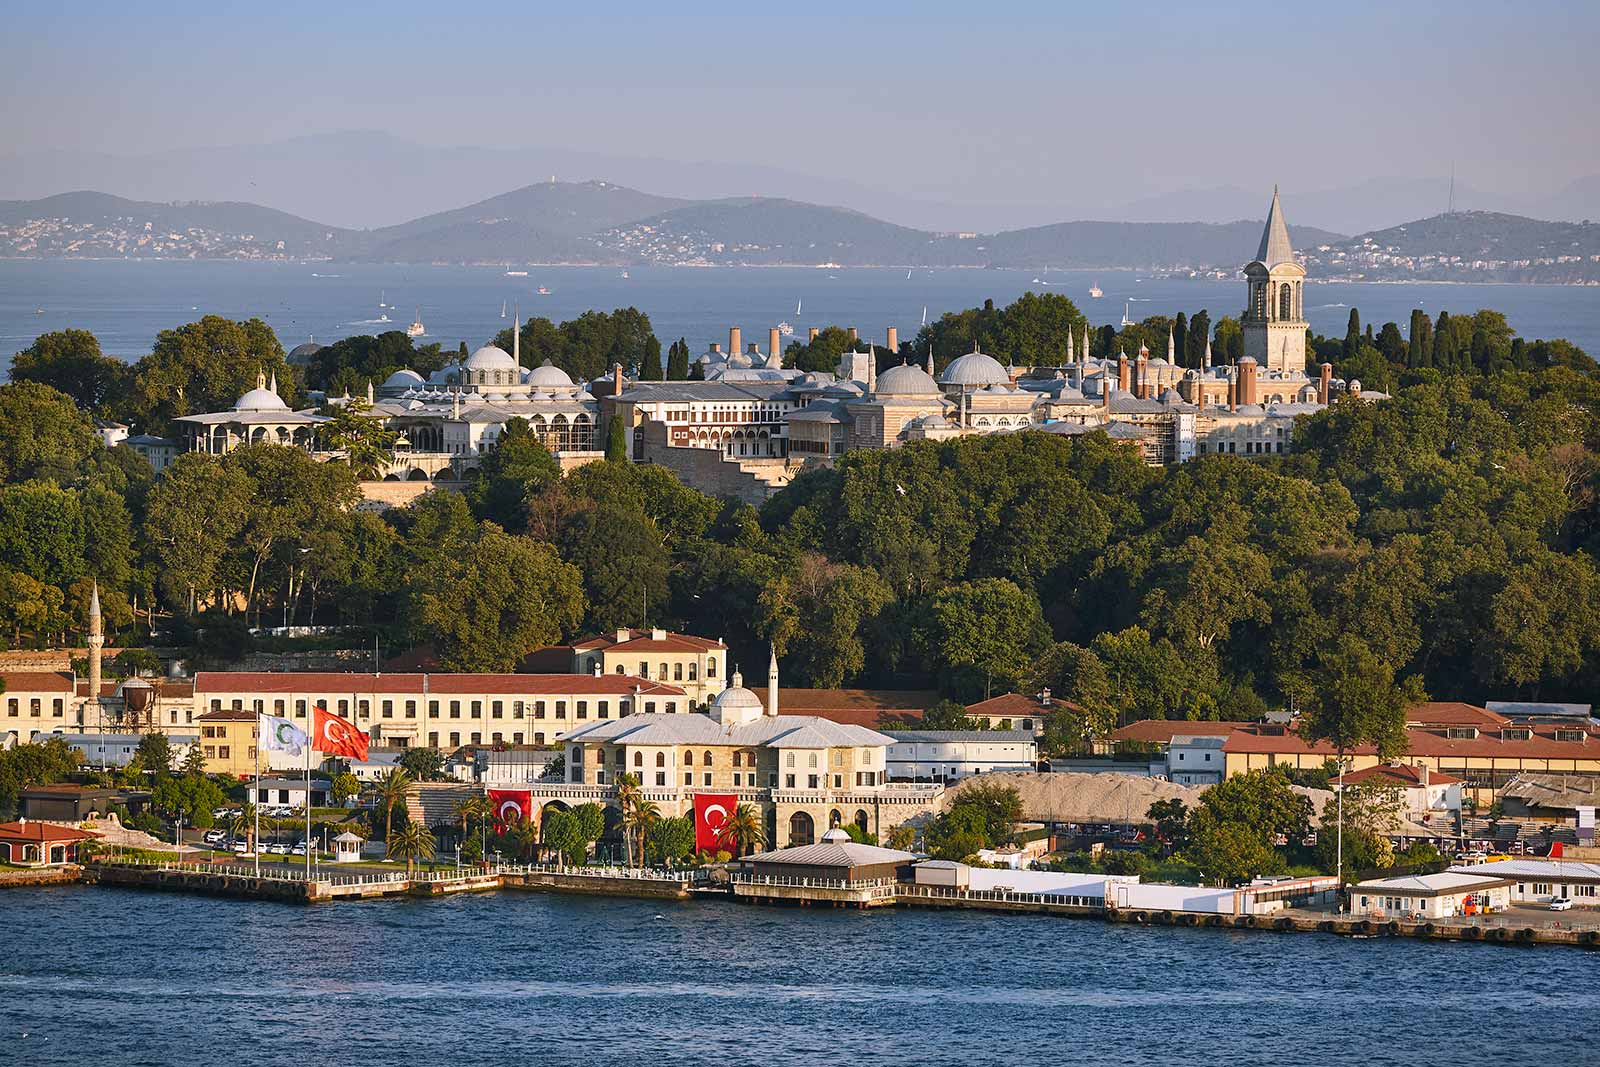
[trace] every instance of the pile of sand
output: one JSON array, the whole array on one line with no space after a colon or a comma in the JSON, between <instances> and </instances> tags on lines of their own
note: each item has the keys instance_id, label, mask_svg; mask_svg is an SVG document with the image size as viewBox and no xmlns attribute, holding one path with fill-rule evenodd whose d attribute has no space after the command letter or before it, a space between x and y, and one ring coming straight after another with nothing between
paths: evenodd
<instances>
[{"instance_id":1,"label":"pile of sand","mask_svg":"<svg viewBox=\"0 0 1600 1067\"><path fill-rule=\"evenodd\" d=\"M988 774L959 783L945 794L945 807L964 790L979 784L1016 787L1021 799L1025 821L1123 824L1148 823L1147 810L1157 801L1179 799L1191 808L1197 805L1207 786L1186 786L1147 776L1113 773L1010 773ZM1310 798L1313 808L1312 823L1333 795L1330 791L1294 787L1296 792Z\"/></svg>"}]
</instances>

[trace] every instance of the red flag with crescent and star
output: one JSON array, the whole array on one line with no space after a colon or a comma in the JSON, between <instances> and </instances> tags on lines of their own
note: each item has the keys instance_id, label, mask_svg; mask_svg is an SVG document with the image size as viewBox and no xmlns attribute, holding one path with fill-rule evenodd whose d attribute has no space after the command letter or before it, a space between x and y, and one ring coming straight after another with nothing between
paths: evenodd
<instances>
[{"instance_id":1,"label":"red flag with crescent and star","mask_svg":"<svg viewBox=\"0 0 1600 1067\"><path fill-rule=\"evenodd\" d=\"M347 720L331 713L319 704L314 707L314 728L311 747L328 754L340 755L359 760L368 759L369 738Z\"/></svg>"},{"instance_id":2,"label":"red flag with crescent and star","mask_svg":"<svg viewBox=\"0 0 1600 1067\"><path fill-rule=\"evenodd\" d=\"M695 793L694 798L695 824L695 846L697 850L718 851L723 848L722 839L723 829L736 807L737 797L732 794Z\"/></svg>"},{"instance_id":3,"label":"red flag with crescent and star","mask_svg":"<svg viewBox=\"0 0 1600 1067\"><path fill-rule=\"evenodd\" d=\"M531 812L531 794L529 790L490 789L487 794L492 807L497 832L503 833L509 828L529 820Z\"/></svg>"}]
</instances>

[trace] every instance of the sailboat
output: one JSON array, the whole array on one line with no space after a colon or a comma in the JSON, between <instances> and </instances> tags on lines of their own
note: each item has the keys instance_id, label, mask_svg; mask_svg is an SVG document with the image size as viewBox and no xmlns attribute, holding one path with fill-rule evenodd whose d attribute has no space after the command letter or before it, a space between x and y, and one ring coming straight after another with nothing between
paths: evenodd
<instances>
[{"instance_id":1,"label":"sailboat","mask_svg":"<svg viewBox=\"0 0 1600 1067\"><path fill-rule=\"evenodd\" d=\"M800 318L803 302L803 298L799 299L801 300L797 300L797 306L795 314L796 318Z\"/></svg>"},{"instance_id":2,"label":"sailboat","mask_svg":"<svg viewBox=\"0 0 1600 1067\"><path fill-rule=\"evenodd\" d=\"M504 320L507 316L507 306L505 301L503 300L501 313L500 317Z\"/></svg>"},{"instance_id":3,"label":"sailboat","mask_svg":"<svg viewBox=\"0 0 1600 1067\"><path fill-rule=\"evenodd\" d=\"M378 305L379 309L386 309L390 307L386 302L386 296L384 291L380 289L380 301Z\"/></svg>"},{"instance_id":4,"label":"sailboat","mask_svg":"<svg viewBox=\"0 0 1600 1067\"><path fill-rule=\"evenodd\" d=\"M408 337L416 337L423 336L426 332L425 327L420 317L420 308L418 308L416 319L407 327L405 332Z\"/></svg>"},{"instance_id":5,"label":"sailboat","mask_svg":"<svg viewBox=\"0 0 1600 1067\"><path fill-rule=\"evenodd\" d=\"M911 281L912 275L912 270L908 268L906 279Z\"/></svg>"},{"instance_id":6,"label":"sailboat","mask_svg":"<svg viewBox=\"0 0 1600 1067\"><path fill-rule=\"evenodd\" d=\"M922 312L922 326L926 328L927 322L927 308L928 307L924 306Z\"/></svg>"},{"instance_id":7,"label":"sailboat","mask_svg":"<svg viewBox=\"0 0 1600 1067\"><path fill-rule=\"evenodd\" d=\"M1120 325L1124 327L1137 325L1129 316L1130 304L1125 301L1125 308Z\"/></svg>"}]
</instances>

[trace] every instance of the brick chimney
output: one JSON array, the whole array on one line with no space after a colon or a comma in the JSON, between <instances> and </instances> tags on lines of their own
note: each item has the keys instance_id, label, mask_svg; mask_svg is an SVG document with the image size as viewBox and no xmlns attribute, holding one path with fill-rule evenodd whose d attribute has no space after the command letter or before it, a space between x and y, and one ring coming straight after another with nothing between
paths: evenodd
<instances>
[{"instance_id":1,"label":"brick chimney","mask_svg":"<svg viewBox=\"0 0 1600 1067\"><path fill-rule=\"evenodd\" d=\"M1332 371L1332 364L1328 362L1323 362L1320 367L1318 394L1319 403L1326 405L1330 402Z\"/></svg>"},{"instance_id":2,"label":"brick chimney","mask_svg":"<svg viewBox=\"0 0 1600 1067\"><path fill-rule=\"evenodd\" d=\"M1148 360L1147 349L1142 345L1136 357L1135 367L1136 395L1139 399L1149 399Z\"/></svg>"},{"instance_id":3,"label":"brick chimney","mask_svg":"<svg viewBox=\"0 0 1600 1067\"><path fill-rule=\"evenodd\" d=\"M781 353L781 335L779 329L775 327L769 330L769 357Z\"/></svg>"},{"instance_id":4,"label":"brick chimney","mask_svg":"<svg viewBox=\"0 0 1600 1067\"><path fill-rule=\"evenodd\" d=\"M1425 762L1417 763L1417 774L1419 785L1425 789L1429 786L1431 773L1429 765ZM1329 366L1324 363L1324 367Z\"/></svg>"},{"instance_id":5,"label":"brick chimney","mask_svg":"<svg viewBox=\"0 0 1600 1067\"><path fill-rule=\"evenodd\" d=\"M620 363L614 363L613 368L613 396L620 396L623 391L623 370Z\"/></svg>"},{"instance_id":6,"label":"brick chimney","mask_svg":"<svg viewBox=\"0 0 1600 1067\"><path fill-rule=\"evenodd\" d=\"M742 338L741 328L736 326L729 327L728 351L730 358L741 352Z\"/></svg>"},{"instance_id":7,"label":"brick chimney","mask_svg":"<svg viewBox=\"0 0 1600 1067\"><path fill-rule=\"evenodd\" d=\"M859 339L857 327L851 325L848 329L849 338L853 343Z\"/></svg>"},{"instance_id":8,"label":"brick chimney","mask_svg":"<svg viewBox=\"0 0 1600 1067\"><path fill-rule=\"evenodd\" d=\"M1257 364L1253 357L1245 356L1238 363L1239 382L1238 399L1241 406L1253 405L1257 403L1256 392L1256 378Z\"/></svg>"},{"instance_id":9,"label":"brick chimney","mask_svg":"<svg viewBox=\"0 0 1600 1067\"><path fill-rule=\"evenodd\" d=\"M1117 388L1122 391L1128 391L1129 387L1129 366L1125 353L1119 352L1118 356L1117 375Z\"/></svg>"},{"instance_id":10,"label":"brick chimney","mask_svg":"<svg viewBox=\"0 0 1600 1067\"><path fill-rule=\"evenodd\" d=\"M898 352L899 348L898 334L896 326L888 326L886 333L886 345L891 357L895 356Z\"/></svg>"}]
</instances>

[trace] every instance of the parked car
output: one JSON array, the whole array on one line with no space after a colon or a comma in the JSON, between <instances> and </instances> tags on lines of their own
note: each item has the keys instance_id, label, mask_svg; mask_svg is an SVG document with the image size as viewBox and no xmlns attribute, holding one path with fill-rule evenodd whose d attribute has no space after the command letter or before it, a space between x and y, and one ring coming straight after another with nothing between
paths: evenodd
<instances>
[{"instance_id":1,"label":"parked car","mask_svg":"<svg viewBox=\"0 0 1600 1067\"><path fill-rule=\"evenodd\" d=\"M299 857L303 857L307 855L307 845L303 842L299 842L292 846L289 851L290 855Z\"/></svg>"},{"instance_id":2,"label":"parked car","mask_svg":"<svg viewBox=\"0 0 1600 1067\"><path fill-rule=\"evenodd\" d=\"M271 854L278 855L287 855L290 847L286 844L279 842L268 845L268 850Z\"/></svg>"},{"instance_id":3,"label":"parked car","mask_svg":"<svg viewBox=\"0 0 1600 1067\"><path fill-rule=\"evenodd\" d=\"M215 845L224 842L226 838L226 832L219 830L209 830L203 836L203 841L208 844Z\"/></svg>"},{"instance_id":4,"label":"parked car","mask_svg":"<svg viewBox=\"0 0 1600 1067\"><path fill-rule=\"evenodd\" d=\"M1574 906L1573 900L1564 896L1553 898L1549 904L1549 910L1554 911L1566 911L1571 910Z\"/></svg>"},{"instance_id":5,"label":"parked car","mask_svg":"<svg viewBox=\"0 0 1600 1067\"><path fill-rule=\"evenodd\" d=\"M240 855L247 854L249 850L247 841L235 841L232 846L231 851Z\"/></svg>"}]
</instances>

